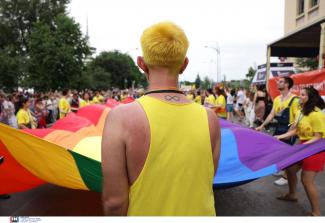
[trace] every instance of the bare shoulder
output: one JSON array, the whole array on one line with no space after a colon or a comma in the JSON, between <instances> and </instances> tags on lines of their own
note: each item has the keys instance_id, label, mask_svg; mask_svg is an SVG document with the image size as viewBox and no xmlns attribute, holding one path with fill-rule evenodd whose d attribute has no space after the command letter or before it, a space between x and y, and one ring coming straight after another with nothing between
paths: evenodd
<instances>
[{"instance_id":1,"label":"bare shoulder","mask_svg":"<svg viewBox=\"0 0 325 223\"><path fill-rule=\"evenodd\" d=\"M141 108L141 107L138 102L134 101L134 102L126 104L123 104L116 107L110 110L108 116L112 116L116 119L122 119L128 117L130 117L130 115L133 115L138 112Z\"/></svg>"},{"instance_id":2,"label":"bare shoulder","mask_svg":"<svg viewBox=\"0 0 325 223\"><path fill-rule=\"evenodd\" d=\"M110 124L115 123L115 124L120 126L121 128L125 130L131 128L129 127L134 127L134 123L137 121L141 120L141 118L146 117L142 114L144 113L141 106L138 102L134 101L134 102L117 106L109 112L108 116L106 119L106 125L109 121Z\"/></svg>"}]
</instances>

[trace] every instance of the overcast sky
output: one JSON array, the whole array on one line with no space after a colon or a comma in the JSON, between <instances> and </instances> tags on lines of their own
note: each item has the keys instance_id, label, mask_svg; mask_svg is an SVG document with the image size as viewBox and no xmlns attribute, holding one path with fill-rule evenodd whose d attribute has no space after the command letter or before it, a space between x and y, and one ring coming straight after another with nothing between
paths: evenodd
<instances>
[{"instance_id":1,"label":"overcast sky","mask_svg":"<svg viewBox=\"0 0 325 223\"><path fill-rule=\"evenodd\" d=\"M190 42L188 54L190 63L187 69L180 79L193 81L199 72L201 78L207 76L217 81L217 52L211 48L207 48L203 46L220 47L221 75L225 75L227 80L244 79L249 67L265 63L266 59L266 45L284 36L284 0L190 0L165 0L161 1L149 0L72 0L69 6L70 15L81 25L82 32L86 33L87 16L88 17L89 33L91 46L95 47L97 55L102 51L119 50L123 53L127 52L135 59L137 55L141 55L139 40L144 28L161 21L173 21L184 29Z\"/></svg>"}]
</instances>

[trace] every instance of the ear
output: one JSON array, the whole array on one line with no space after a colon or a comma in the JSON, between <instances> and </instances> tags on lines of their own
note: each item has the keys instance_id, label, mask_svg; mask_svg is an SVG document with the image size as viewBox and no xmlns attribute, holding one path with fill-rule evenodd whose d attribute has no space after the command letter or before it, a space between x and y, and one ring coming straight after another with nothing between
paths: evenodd
<instances>
[{"instance_id":1,"label":"ear","mask_svg":"<svg viewBox=\"0 0 325 223\"><path fill-rule=\"evenodd\" d=\"M179 74L182 74L185 70L189 62L188 58L186 57L182 66L181 67L180 72L179 70Z\"/></svg>"},{"instance_id":2,"label":"ear","mask_svg":"<svg viewBox=\"0 0 325 223\"><path fill-rule=\"evenodd\" d=\"M149 73L149 70L147 66L144 61L143 57L139 56L137 58L137 64L140 68L141 70L147 74Z\"/></svg>"}]
</instances>

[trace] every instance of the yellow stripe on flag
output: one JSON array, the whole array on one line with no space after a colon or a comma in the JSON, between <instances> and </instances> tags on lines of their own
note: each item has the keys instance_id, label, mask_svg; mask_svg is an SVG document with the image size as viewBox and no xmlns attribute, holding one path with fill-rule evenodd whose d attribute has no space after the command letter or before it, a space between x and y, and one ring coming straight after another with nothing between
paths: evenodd
<instances>
[{"instance_id":1,"label":"yellow stripe on flag","mask_svg":"<svg viewBox=\"0 0 325 223\"><path fill-rule=\"evenodd\" d=\"M69 188L74 189L79 189L88 190L81 177L75 161L70 153L64 148L26 133L1 124L0 125L0 138L14 158L25 168L33 174L46 182Z\"/></svg>"},{"instance_id":2,"label":"yellow stripe on flag","mask_svg":"<svg viewBox=\"0 0 325 223\"><path fill-rule=\"evenodd\" d=\"M73 149L73 151L78 153L82 155L98 161L101 162L101 143L102 137L100 136L96 136L92 137L87 137L81 140Z\"/></svg>"}]
</instances>

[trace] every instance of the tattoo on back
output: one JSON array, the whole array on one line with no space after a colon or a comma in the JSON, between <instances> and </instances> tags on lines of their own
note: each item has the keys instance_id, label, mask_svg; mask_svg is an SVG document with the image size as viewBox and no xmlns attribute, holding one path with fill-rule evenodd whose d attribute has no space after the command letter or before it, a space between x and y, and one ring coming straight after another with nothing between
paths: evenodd
<instances>
[{"instance_id":1,"label":"tattoo on back","mask_svg":"<svg viewBox=\"0 0 325 223\"><path fill-rule=\"evenodd\" d=\"M180 101L180 97L178 96L176 96L166 95L165 98L167 101Z\"/></svg>"}]
</instances>

